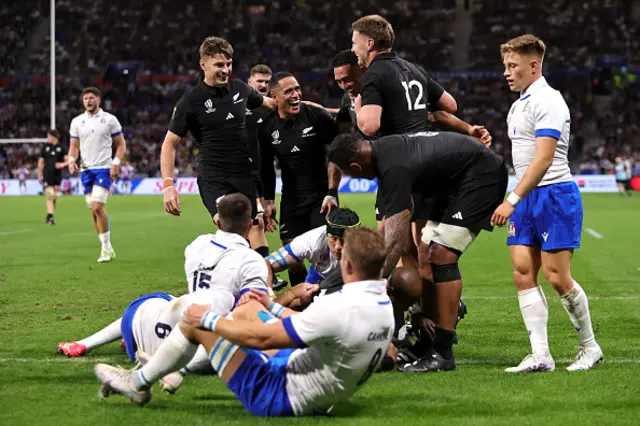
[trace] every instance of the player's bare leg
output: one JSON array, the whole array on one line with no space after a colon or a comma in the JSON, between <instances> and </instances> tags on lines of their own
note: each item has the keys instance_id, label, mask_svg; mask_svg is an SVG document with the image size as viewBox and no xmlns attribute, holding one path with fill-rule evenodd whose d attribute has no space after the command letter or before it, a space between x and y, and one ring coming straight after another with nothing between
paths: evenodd
<instances>
[{"instance_id":1,"label":"player's bare leg","mask_svg":"<svg viewBox=\"0 0 640 426\"><path fill-rule=\"evenodd\" d=\"M547 329L548 317L548 305L542 288L538 283L537 279L541 266L541 256L539 248L531 246L515 245L509 247L513 268L514 282L517 290L520 309L528 333L531 346L531 354L527 355L518 366L508 368L504 371L511 373L526 372L551 371L555 370L555 364L549 350Z\"/></svg>"},{"instance_id":2,"label":"player's bare leg","mask_svg":"<svg viewBox=\"0 0 640 426\"><path fill-rule=\"evenodd\" d=\"M603 359L602 351L595 339L589 309L588 299L582 287L572 278L570 269L573 250L558 250L556 251L543 251L541 257L542 268L545 278L555 289L578 334L581 349L574 362L566 369L570 371L590 369Z\"/></svg>"},{"instance_id":3,"label":"player's bare leg","mask_svg":"<svg viewBox=\"0 0 640 426\"><path fill-rule=\"evenodd\" d=\"M263 258L269 255L269 250L268 243L266 238L265 231L264 215L262 213L258 213L257 222L251 228L248 239L249 239L250 247L260 254Z\"/></svg>"},{"instance_id":4,"label":"player's bare leg","mask_svg":"<svg viewBox=\"0 0 640 426\"><path fill-rule=\"evenodd\" d=\"M47 224L51 225L55 225L54 215L57 193L59 190L59 186L48 186L45 190L46 199L47 215Z\"/></svg>"},{"instance_id":5,"label":"player's bare leg","mask_svg":"<svg viewBox=\"0 0 640 426\"><path fill-rule=\"evenodd\" d=\"M116 256L110 241L109 219L105 207L105 203L94 201L91 202L91 211L96 231L98 234L101 245L101 254L98 260L100 263L109 261Z\"/></svg>"}]
</instances>

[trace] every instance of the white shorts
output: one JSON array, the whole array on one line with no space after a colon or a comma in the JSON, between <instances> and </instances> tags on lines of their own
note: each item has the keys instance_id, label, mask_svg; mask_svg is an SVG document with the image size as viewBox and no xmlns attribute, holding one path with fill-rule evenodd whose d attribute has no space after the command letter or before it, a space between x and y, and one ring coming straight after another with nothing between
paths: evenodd
<instances>
[{"instance_id":1,"label":"white shorts","mask_svg":"<svg viewBox=\"0 0 640 426\"><path fill-rule=\"evenodd\" d=\"M466 250L477 236L478 234L466 228L432 221L428 221L421 232L422 236L421 240L426 244L430 244L431 242L435 242L441 245L458 251L462 253Z\"/></svg>"},{"instance_id":2,"label":"white shorts","mask_svg":"<svg viewBox=\"0 0 640 426\"><path fill-rule=\"evenodd\" d=\"M133 318L132 325L133 336L138 349L150 355L154 354L171 331L176 326L179 319L179 313L177 316L178 320L172 319L163 314L171 312L167 305L173 302L158 298L154 298L146 301L139 306Z\"/></svg>"}]
</instances>

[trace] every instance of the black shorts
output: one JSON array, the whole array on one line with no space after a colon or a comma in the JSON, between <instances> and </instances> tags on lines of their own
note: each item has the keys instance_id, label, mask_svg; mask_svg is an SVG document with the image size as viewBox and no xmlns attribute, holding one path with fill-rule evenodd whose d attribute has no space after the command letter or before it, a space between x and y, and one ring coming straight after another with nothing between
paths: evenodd
<instances>
[{"instance_id":1,"label":"black shorts","mask_svg":"<svg viewBox=\"0 0 640 426\"><path fill-rule=\"evenodd\" d=\"M292 197L283 196L280 203L280 236L281 240L285 240L292 239L312 229L322 226L326 224L325 214L320 212L325 193L312 195Z\"/></svg>"},{"instance_id":2,"label":"black shorts","mask_svg":"<svg viewBox=\"0 0 640 426\"><path fill-rule=\"evenodd\" d=\"M255 185L252 175L246 178L238 177L230 178L218 177L212 177L208 178L198 177L197 181L200 195L203 203L213 218L217 212L217 203L219 199L226 195L233 193L240 193L248 197L252 207L252 212L251 217L255 219L257 215L256 194Z\"/></svg>"},{"instance_id":3,"label":"black shorts","mask_svg":"<svg viewBox=\"0 0 640 426\"><path fill-rule=\"evenodd\" d=\"M630 179L626 179L622 180L616 179L616 182L619 184L623 184L624 188L627 190L631 190L631 181Z\"/></svg>"},{"instance_id":4,"label":"black shorts","mask_svg":"<svg viewBox=\"0 0 640 426\"><path fill-rule=\"evenodd\" d=\"M427 197L418 193L412 194L414 206L413 214L411 220L412 222L429 220L435 201L435 197ZM375 212L377 221L381 221L385 217L384 200L380 189L379 187L376 196Z\"/></svg>"},{"instance_id":5,"label":"black shorts","mask_svg":"<svg viewBox=\"0 0 640 426\"><path fill-rule=\"evenodd\" d=\"M43 185L46 189L46 187L60 186L60 185L62 181L62 173L59 171L47 171L45 170L43 174Z\"/></svg>"},{"instance_id":6,"label":"black shorts","mask_svg":"<svg viewBox=\"0 0 640 426\"><path fill-rule=\"evenodd\" d=\"M500 169L493 171L481 171L477 173L471 173L457 186L451 191L436 197L429 220L466 228L472 230L485 230L492 231L493 227L490 220L496 208L503 202L508 183L508 171L502 163Z\"/></svg>"}]
</instances>

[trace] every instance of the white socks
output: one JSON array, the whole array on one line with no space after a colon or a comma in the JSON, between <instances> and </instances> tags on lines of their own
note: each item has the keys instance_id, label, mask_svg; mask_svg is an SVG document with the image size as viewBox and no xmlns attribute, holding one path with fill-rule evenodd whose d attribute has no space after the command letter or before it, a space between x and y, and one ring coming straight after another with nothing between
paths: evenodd
<instances>
[{"instance_id":1,"label":"white socks","mask_svg":"<svg viewBox=\"0 0 640 426\"><path fill-rule=\"evenodd\" d=\"M198 348L196 353L189 363L180 371L184 374L190 372L195 372L212 371L210 360L206 350L201 344Z\"/></svg>"},{"instance_id":2,"label":"white socks","mask_svg":"<svg viewBox=\"0 0 640 426\"><path fill-rule=\"evenodd\" d=\"M199 346L192 343L184 336L180 327L176 327L164 341L158 350L143 368L132 373L133 382L138 389L149 386L168 374L179 370L186 365L194 356Z\"/></svg>"},{"instance_id":3,"label":"white socks","mask_svg":"<svg viewBox=\"0 0 640 426\"><path fill-rule=\"evenodd\" d=\"M103 248L107 248L107 249L111 248L110 237L110 231L107 231L107 232L99 234L99 239L101 242Z\"/></svg>"},{"instance_id":4,"label":"white socks","mask_svg":"<svg viewBox=\"0 0 640 426\"><path fill-rule=\"evenodd\" d=\"M550 357L547 331L548 315L548 306L541 286L517 292L520 308L525 325L527 328L533 354L545 357Z\"/></svg>"},{"instance_id":5,"label":"white socks","mask_svg":"<svg viewBox=\"0 0 640 426\"><path fill-rule=\"evenodd\" d=\"M85 345L88 351L95 348L106 344L112 342L121 338L121 323L122 319L120 318L106 327L94 334L77 342L84 345Z\"/></svg>"},{"instance_id":6,"label":"white socks","mask_svg":"<svg viewBox=\"0 0 640 426\"><path fill-rule=\"evenodd\" d=\"M589 311L588 300L586 294L580 285L574 281L574 286L568 293L560 297L561 302L568 314L579 336L580 345L586 348L595 347L597 346L594 335Z\"/></svg>"}]
</instances>

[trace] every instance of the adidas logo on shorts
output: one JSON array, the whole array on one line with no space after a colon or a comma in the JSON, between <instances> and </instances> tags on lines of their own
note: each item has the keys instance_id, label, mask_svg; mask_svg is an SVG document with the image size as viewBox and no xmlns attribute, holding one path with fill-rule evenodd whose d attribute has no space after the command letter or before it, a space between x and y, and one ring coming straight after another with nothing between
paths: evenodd
<instances>
[{"instance_id":1,"label":"adidas logo on shorts","mask_svg":"<svg viewBox=\"0 0 640 426\"><path fill-rule=\"evenodd\" d=\"M460 220L464 220L463 219L461 212L458 212L453 215L452 214L452 218L453 218Z\"/></svg>"},{"instance_id":2,"label":"adidas logo on shorts","mask_svg":"<svg viewBox=\"0 0 640 426\"><path fill-rule=\"evenodd\" d=\"M300 152L300 149L296 146L294 146L291 150L290 152Z\"/></svg>"}]
</instances>

